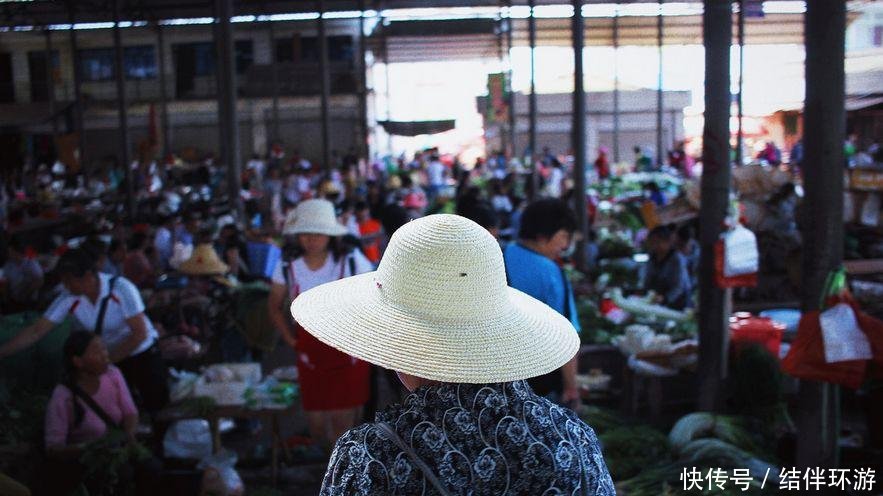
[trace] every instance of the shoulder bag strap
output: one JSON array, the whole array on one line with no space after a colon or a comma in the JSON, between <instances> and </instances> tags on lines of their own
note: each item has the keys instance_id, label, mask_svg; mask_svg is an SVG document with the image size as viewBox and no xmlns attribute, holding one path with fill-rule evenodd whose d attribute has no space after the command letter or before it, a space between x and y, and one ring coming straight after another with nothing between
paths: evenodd
<instances>
[{"instance_id":1,"label":"shoulder bag strap","mask_svg":"<svg viewBox=\"0 0 883 496\"><path fill-rule=\"evenodd\" d=\"M95 334L100 336L103 331L103 324L108 304L113 294L113 292L118 276L115 276L110 279L109 283L108 294L102 299L94 330Z\"/></svg>"},{"instance_id":2,"label":"shoulder bag strap","mask_svg":"<svg viewBox=\"0 0 883 496\"><path fill-rule=\"evenodd\" d=\"M376 424L379 429L385 433L388 438L396 444L398 448L402 450L409 459L423 474L426 479L435 489L441 496L451 496L450 492L446 490L433 472L399 436L391 425L385 422L380 422Z\"/></svg>"},{"instance_id":3,"label":"shoulder bag strap","mask_svg":"<svg viewBox=\"0 0 883 496\"><path fill-rule=\"evenodd\" d=\"M117 422L113 421L109 415L92 397L87 394L75 383L71 383L66 385L71 391L75 398L79 398L81 400L106 424L108 428L120 428L120 426Z\"/></svg>"}]
</instances>

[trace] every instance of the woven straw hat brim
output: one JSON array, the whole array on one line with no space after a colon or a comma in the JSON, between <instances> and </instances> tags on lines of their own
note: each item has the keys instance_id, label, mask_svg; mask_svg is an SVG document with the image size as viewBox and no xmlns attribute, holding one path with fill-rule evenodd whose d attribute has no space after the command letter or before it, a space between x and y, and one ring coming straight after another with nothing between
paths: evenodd
<instances>
[{"instance_id":1,"label":"woven straw hat brim","mask_svg":"<svg viewBox=\"0 0 883 496\"><path fill-rule=\"evenodd\" d=\"M479 315L467 322L461 320L433 321L396 307L385 299L375 282L375 273L371 272L318 286L301 294L291 305L291 311L296 321L319 340L347 354L385 368L436 381L479 384L514 381L539 376L557 369L569 361L578 351L580 340L571 323L560 314L541 302L513 288L507 288L511 311L501 313L502 317L492 319Z\"/></svg>"},{"instance_id":2,"label":"woven straw hat brim","mask_svg":"<svg viewBox=\"0 0 883 496\"><path fill-rule=\"evenodd\" d=\"M331 225L324 224L320 225L295 224L295 225L288 227L283 227L283 235L312 234L321 234L333 237L343 236L349 232L345 226L339 224Z\"/></svg>"},{"instance_id":3,"label":"woven straw hat brim","mask_svg":"<svg viewBox=\"0 0 883 496\"><path fill-rule=\"evenodd\" d=\"M228 272L229 268L226 264L198 266L195 264L190 264L186 261L179 266L178 271L187 275L204 276L222 275Z\"/></svg>"}]
</instances>

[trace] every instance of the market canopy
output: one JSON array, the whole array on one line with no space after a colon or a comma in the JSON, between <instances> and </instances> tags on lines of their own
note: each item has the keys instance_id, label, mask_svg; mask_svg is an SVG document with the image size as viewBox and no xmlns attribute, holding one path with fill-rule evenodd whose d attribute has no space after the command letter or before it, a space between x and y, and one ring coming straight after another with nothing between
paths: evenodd
<instances>
[{"instance_id":1,"label":"market canopy","mask_svg":"<svg viewBox=\"0 0 883 496\"><path fill-rule=\"evenodd\" d=\"M431 121L379 121L378 123L385 129L388 134L402 136L415 136L442 133L454 129L456 120L433 120Z\"/></svg>"}]
</instances>

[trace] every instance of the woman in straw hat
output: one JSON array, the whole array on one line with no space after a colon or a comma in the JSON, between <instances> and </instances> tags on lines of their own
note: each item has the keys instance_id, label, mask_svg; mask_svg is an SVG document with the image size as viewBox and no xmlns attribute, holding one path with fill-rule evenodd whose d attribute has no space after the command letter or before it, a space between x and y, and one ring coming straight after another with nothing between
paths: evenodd
<instances>
[{"instance_id":1,"label":"woman in straw hat","mask_svg":"<svg viewBox=\"0 0 883 496\"><path fill-rule=\"evenodd\" d=\"M523 495L530 494L613 495L614 488L593 430L570 411L536 395L525 380L558 369L576 354L580 341L571 323L553 309L525 294L507 286L502 254L494 238L483 228L463 217L441 214L409 222L394 234L377 271L326 284L300 294L291 307L292 315L311 335L343 352L397 372L402 383L412 394L403 403L377 415L376 421L351 430L337 441L323 482L322 495L412 494L478 494Z\"/></svg>"},{"instance_id":2,"label":"woman in straw hat","mask_svg":"<svg viewBox=\"0 0 883 496\"><path fill-rule=\"evenodd\" d=\"M271 320L285 341L296 350L302 403L307 414L311 435L316 443L327 446L345 431L353 426L359 417L359 410L367 401L369 394L369 368L368 364L326 345L301 329L286 314L283 308L285 299L293 300L301 293L323 284L372 270L372 265L357 249L346 253L339 238L347 234L347 229L337 221L333 204L326 200L317 199L304 201L295 209L283 228L283 235L296 237L300 252L291 262L279 262L274 271L268 303Z\"/></svg>"}]
</instances>

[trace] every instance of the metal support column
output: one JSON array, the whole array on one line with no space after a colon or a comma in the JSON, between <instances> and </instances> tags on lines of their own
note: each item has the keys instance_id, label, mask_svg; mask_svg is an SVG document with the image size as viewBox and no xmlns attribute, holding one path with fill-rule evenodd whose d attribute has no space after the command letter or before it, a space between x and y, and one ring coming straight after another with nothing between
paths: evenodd
<instances>
[{"instance_id":1,"label":"metal support column","mask_svg":"<svg viewBox=\"0 0 883 496\"><path fill-rule=\"evenodd\" d=\"M613 115L612 158L614 163L618 163L620 159L620 91L619 68L619 4L616 4L613 20L612 32L614 55L614 72L613 105Z\"/></svg>"},{"instance_id":2,"label":"metal support column","mask_svg":"<svg viewBox=\"0 0 883 496\"><path fill-rule=\"evenodd\" d=\"M51 123L53 136L53 140L56 139L59 133L58 126L58 120L55 114L56 110L56 100L54 78L54 71L52 41L51 32L47 27L44 31L45 41L45 61L46 79L45 81L49 106L49 113L51 117ZM56 154L57 157L57 149Z\"/></svg>"},{"instance_id":3,"label":"metal support column","mask_svg":"<svg viewBox=\"0 0 883 496\"><path fill-rule=\"evenodd\" d=\"M280 141L279 117L279 112L278 63L276 52L276 47L274 21L270 20L268 23L269 28L268 33L270 41L270 52L272 75L272 108L273 130L271 139L271 143Z\"/></svg>"},{"instance_id":4,"label":"metal support column","mask_svg":"<svg viewBox=\"0 0 883 496\"><path fill-rule=\"evenodd\" d=\"M497 57L500 64L500 68L499 72L501 75L505 74L503 70L504 58L504 35L503 4L502 0L498 4L498 12L499 18L497 22L496 32L497 52ZM509 135L506 128L508 127L508 118L506 123L500 122L496 122L500 141L500 150L505 156L509 148ZM506 86L504 83L502 90L505 92Z\"/></svg>"},{"instance_id":5,"label":"metal support column","mask_svg":"<svg viewBox=\"0 0 883 496\"><path fill-rule=\"evenodd\" d=\"M241 218L243 211L240 198L241 182L241 155L238 124L236 71L234 55L234 43L232 26L230 20L233 13L233 0L216 0L215 5L217 20L216 32L219 58L217 66L219 125L222 142L222 158L227 168L228 203L233 214Z\"/></svg>"},{"instance_id":6,"label":"metal support column","mask_svg":"<svg viewBox=\"0 0 883 496\"><path fill-rule=\"evenodd\" d=\"M578 244L574 259L575 265L581 268L585 266L585 244L588 239L588 221L586 195L586 95L584 84L584 74L583 61L585 38L585 22L582 13L583 0L573 0L572 37L574 56L574 82L572 128L572 145L574 157L573 175L575 192L574 197L574 207L579 231L583 236Z\"/></svg>"},{"instance_id":7,"label":"metal support column","mask_svg":"<svg viewBox=\"0 0 883 496\"><path fill-rule=\"evenodd\" d=\"M507 83L508 95L508 114L509 138L511 149L511 157L517 157L519 154L517 143L517 117L515 105L515 96L513 91L512 82L513 71L512 56L513 40L511 8L512 4L512 0L506 0L506 9L507 15L505 20L508 73Z\"/></svg>"},{"instance_id":8,"label":"metal support column","mask_svg":"<svg viewBox=\"0 0 883 496\"><path fill-rule=\"evenodd\" d=\"M127 110L124 60L120 29L121 5L122 0L114 0L114 24L113 33L115 57L115 74L117 95L119 155L120 160L125 172L126 198L126 209L130 221L134 221L136 208L133 171L129 159L129 135L127 121Z\"/></svg>"},{"instance_id":9,"label":"metal support column","mask_svg":"<svg viewBox=\"0 0 883 496\"><path fill-rule=\"evenodd\" d=\"M745 20L744 9L744 0L738 0L738 6L739 10L737 20L738 26L737 31L739 47L739 61L737 107L737 112L738 126L736 148L735 152L736 164L739 166L743 165L743 108L744 68L744 55L745 43L744 24Z\"/></svg>"},{"instance_id":10,"label":"metal support column","mask_svg":"<svg viewBox=\"0 0 883 496\"><path fill-rule=\"evenodd\" d=\"M162 137L162 158L164 161L171 152L170 137L169 131L170 129L169 121L168 104L168 98L166 84L166 53L164 39L164 28L157 23L156 27L158 48L159 82L159 92L161 112L161 118L160 122Z\"/></svg>"},{"instance_id":11,"label":"metal support column","mask_svg":"<svg viewBox=\"0 0 883 496\"><path fill-rule=\"evenodd\" d=\"M321 122L322 150L323 168L327 172L331 170L332 166L330 139L330 118L329 111L330 85L328 45L324 15L325 11L325 5L324 0L318 0L318 7L319 15L318 22L318 32L320 53L319 60L321 87Z\"/></svg>"},{"instance_id":12,"label":"metal support column","mask_svg":"<svg viewBox=\"0 0 883 496\"><path fill-rule=\"evenodd\" d=\"M386 31L386 27L383 23L383 18L381 17L381 24L382 26L381 37L383 60L385 75L385 96L386 118L387 121L391 121L391 87L389 53L389 49L388 36ZM387 136L387 147L390 155L394 154L392 143L392 136L390 132L385 129ZM383 8L379 8L378 11L381 12Z\"/></svg>"},{"instance_id":13,"label":"metal support column","mask_svg":"<svg viewBox=\"0 0 883 496\"><path fill-rule=\"evenodd\" d=\"M730 54L732 21L730 0L704 0L703 27L705 54L705 112L702 155L704 167L701 182L702 209L699 214L700 229L699 312L698 316L700 345L698 369L699 385L699 408L704 411L716 411L722 406L723 383L727 369L726 358L727 349L728 292L717 287L714 278L714 245L718 239L728 210L730 190L729 144L730 90Z\"/></svg>"},{"instance_id":14,"label":"metal support column","mask_svg":"<svg viewBox=\"0 0 883 496\"><path fill-rule=\"evenodd\" d=\"M804 108L804 202L802 282L802 311L818 310L828 273L842 265L844 232L843 223L843 179L845 158L843 148L846 132L844 69L845 50L845 2L807 2L805 18L805 39L806 49L805 68L806 88ZM839 390L837 386L801 380L796 418L797 429L797 467L838 467L839 409Z\"/></svg>"},{"instance_id":15,"label":"metal support column","mask_svg":"<svg viewBox=\"0 0 883 496\"><path fill-rule=\"evenodd\" d=\"M69 34L69 41L71 53L71 59L73 67L73 88L74 104L73 108L74 114L74 123L77 134L78 140L77 146L78 150L78 160L80 164L80 168L87 177L89 172L86 168L84 157L85 132L84 123L84 116L85 108L81 92L81 72L79 54L78 52L76 30L74 28L75 21L74 6L74 2L68 2L69 21L70 25Z\"/></svg>"},{"instance_id":16,"label":"metal support column","mask_svg":"<svg viewBox=\"0 0 883 496\"><path fill-rule=\"evenodd\" d=\"M534 198L538 195L539 185L539 174L536 166L538 157L537 142L537 109L536 82L536 19L534 15L535 5L535 0L528 0L529 9L528 26L530 57L530 84L529 107L529 154L531 174L532 194Z\"/></svg>"},{"instance_id":17,"label":"metal support column","mask_svg":"<svg viewBox=\"0 0 883 496\"><path fill-rule=\"evenodd\" d=\"M657 102L656 125L656 166L660 167L665 163L666 149L664 142L663 117L664 110L663 103L663 14L662 10L663 2L660 0L658 5L657 28L658 60L657 87Z\"/></svg>"},{"instance_id":18,"label":"metal support column","mask_svg":"<svg viewBox=\"0 0 883 496\"><path fill-rule=\"evenodd\" d=\"M364 14L365 16L365 0L359 0L358 6L359 10L359 56L358 65L359 77L358 81L359 87L359 127L360 133L358 136L359 144L357 150L358 155L367 159L369 155L368 144L369 129L368 122L367 99L367 78L366 55L366 44ZM357 167L357 171L362 170Z\"/></svg>"}]
</instances>

